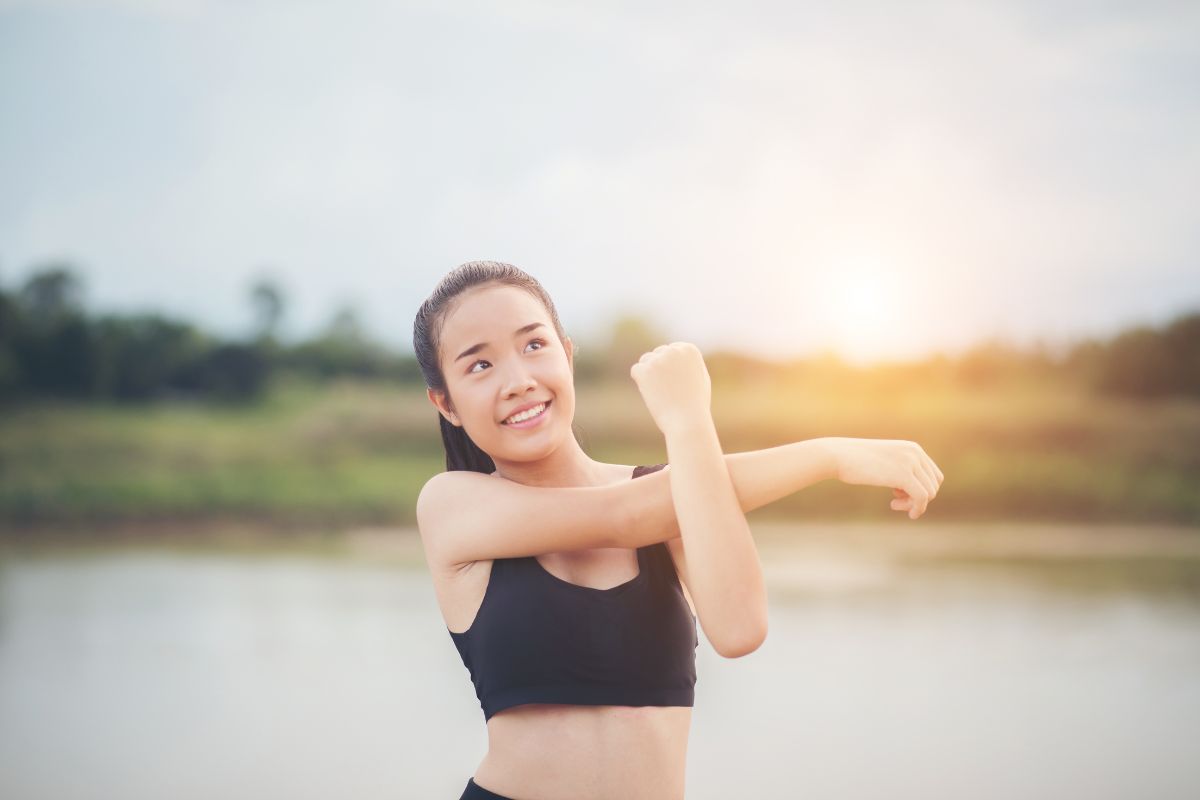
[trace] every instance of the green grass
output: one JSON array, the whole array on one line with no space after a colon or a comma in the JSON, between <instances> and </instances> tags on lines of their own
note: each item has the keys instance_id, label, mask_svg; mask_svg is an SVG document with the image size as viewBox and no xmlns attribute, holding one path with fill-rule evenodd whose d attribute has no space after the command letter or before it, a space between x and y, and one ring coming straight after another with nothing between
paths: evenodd
<instances>
[{"instance_id":1,"label":"green grass","mask_svg":"<svg viewBox=\"0 0 1200 800\"><path fill-rule=\"evenodd\" d=\"M8 410L0 421L0 525L10 529L48 525L79 526L140 521L240 519L266 524L344 526L373 523L411 525L416 494L424 480L445 467L435 412L422 389L343 382L324 385L280 379L260 404L242 408L161 403L145 407L51 404ZM920 443L946 474L945 484L926 515L931 519L1147 521L1200 524L1200 403L1175 400L1156 403L1103 402L1062 386L1013 386L1003 394L908 387L882 392L837 392L803 384L751 383L714 387L714 415L725 451L736 452L821 436L911 439ZM578 387L576 422L584 448L599 460L649 464L666 459L662 439L631 384ZM844 486L829 480L755 513L759 515L831 519L892 519L890 489Z\"/></svg>"}]
</instances>

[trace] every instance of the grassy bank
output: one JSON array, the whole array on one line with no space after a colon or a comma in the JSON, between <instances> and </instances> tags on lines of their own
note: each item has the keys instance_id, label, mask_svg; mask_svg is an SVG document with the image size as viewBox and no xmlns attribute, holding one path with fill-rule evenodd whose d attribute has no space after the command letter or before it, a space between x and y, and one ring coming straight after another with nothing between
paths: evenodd
<instances>
[{"instance_id":1,"label":"grassy bank","mask_svg":"<svg viewBox=\"0 0 1200 800\"><path fill-rule=\"evenodd\" d=\"M145 407L48 404L7 411L0 423L0 523L9 531L46 527L91 529L140 523L198 525L223 520L281 529L338 530L361 525L412 525L415 495L426 478L445 467L434 412L422 390L344 382L325 386L284 379L275 385L263 403L247 407L211 407L165 403ZM916 388L854 394L820 391L806 385L746 384L714 389L714 413L725 451L735 452L821 436L913 439L923 445L947 477L925 520L1159 521L1200 526L1200 404L1183 401L1144 403L1101 401L1066 387L1013 386L1003 392ZM585 449L599 460L650 464L666 459L662 441L631 384L578 387L576 430ZM827 481L754 513L756 517L878 521L899 516L888 508L890 489L846 486Z\"/></svg>"}]
</instances>

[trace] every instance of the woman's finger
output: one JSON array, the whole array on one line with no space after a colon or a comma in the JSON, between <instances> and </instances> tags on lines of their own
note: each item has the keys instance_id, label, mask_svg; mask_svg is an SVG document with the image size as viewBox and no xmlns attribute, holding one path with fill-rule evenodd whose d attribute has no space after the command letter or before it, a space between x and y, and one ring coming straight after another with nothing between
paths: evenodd
<instances>
[{"instance_id":1,"label":"woman's finger","mask_svg":"<svg viewBox=\"0 0 1200 800\"><path fill-rule=\"evenodd\" d=\"M928 465L936 476L939 486L944 480L944 475L940 469L932 459L927 457Z\"/></svg>"},{"instance_id":2,"label":"woman's finger","mask_svg":"<svg viewBox=\"0 0 1200 800\"><path fill-rule=\"evenodd\" d=\"M927 491L915 472L913 472L904 488L908 492L912 499L912 506L909 513L910 517L914 519L923 514L927 503Z\"/></svg>"},{"instance_id":3,"label":"woman's finger","mask_svg":"<svg viewBox=\"0 0 1200 800\"><path fill-rule=\"evenodd\" d=\"M919 472L925 477L924 483L930 490L930 500L936 498L940 483L929 464L922 462L918 467Z\"/></svg>"},{"instance_id":4,"label":"woman's finger","mask_svg":"<svg viewBox=\"0 0 1200 800\"><path fill-rule=\"evenodd\" d=\"M936 483L928 472L923 469L919 463L913 469L913 475L922 487L924 494L919 505L922 514L924 513L925 507L932 498L936 490Z\"/></svg>"}]
</instances>

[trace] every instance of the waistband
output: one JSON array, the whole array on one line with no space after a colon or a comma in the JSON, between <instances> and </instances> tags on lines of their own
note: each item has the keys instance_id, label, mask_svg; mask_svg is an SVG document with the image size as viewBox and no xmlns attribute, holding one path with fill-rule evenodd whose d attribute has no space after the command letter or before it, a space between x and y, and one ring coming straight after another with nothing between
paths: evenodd
<instances>
[{"instance_id":1,"label":"waistband","mask_svg":"<svg viewBox=\"0 0 1200 800\"><path fill-rule=\"evenodd\" d=\"M459 800L514 800L514 799L491 791L478 785L471 776Z\"/></svg>"}]
</instances>

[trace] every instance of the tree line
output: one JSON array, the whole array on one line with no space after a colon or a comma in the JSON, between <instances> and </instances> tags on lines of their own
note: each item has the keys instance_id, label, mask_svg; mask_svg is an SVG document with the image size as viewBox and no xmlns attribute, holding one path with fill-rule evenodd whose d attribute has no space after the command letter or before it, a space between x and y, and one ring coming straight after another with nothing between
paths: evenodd
<instances>
[{"instance_id":1,"label":"tree line","mask_svg":"<svg viewBox=\"0 0 1200 800\"><path fill-rule=\"evenodd\" d=\"M301 373L319 380L342 376L416 384L422 380L411 353L395 353L368 338L351 306L338 309L326 329L309 339L291 344L279 340L278 329L287 307L283 291L275 282L262 278L252 285L248 299L255 320L252 333L241 340L218 337L187 322L158 313L90 313L85 309L82 283L69 262L45 264L12 291L0 284L0 403L9 404L56 398L90 401L137 402L176 398L238 403L258 398L275 372ZM1143 326L1127 329L1108 339L1085 339L1054 357L1041 348L1020 350L995 342L982 343L953 360L940 357L901 368L905 377L918 378L936 366L960 385L987 386L1019 377L1077 379L1099 394L1146 399L1174 396L1200 397L1200 312L1189 312L1160 327ZM635 316L617 320L598 358L576 359L576 378L582 381L627 376L628 367L642 352L666 340L649 324ZM770 377L774 373L812 369L814 365L783 365L724 351L706 358L715 381ZM851 372L849 367L833 365L834 371ZM886 370L867 368L876 378Z\"/></svg>"},{"instance_id":2,"label":"tree line","mask_svg":"<svg viewBox=\"0 0 1200 800\"><path fill-rule=\"evenodd\" d=\"M82 281L68 263L52 263L36 271L15 291L0 285L0 403L25 402L47 398L125 402L175 398L237 403L258 398L274 370L295 370L321 379L343 374L382 379L407 380L418 374L411 360L391 353L366 337L352 307L338 309L327 328L315 337L292 345L280 343L276 332L284 310L283 292L270 280L261 280L253 285L249 297L256 321L253 333L242 340L218 337L190 323L161 313L89 313L84 307Z\"/></svg>"}]
</instances>

